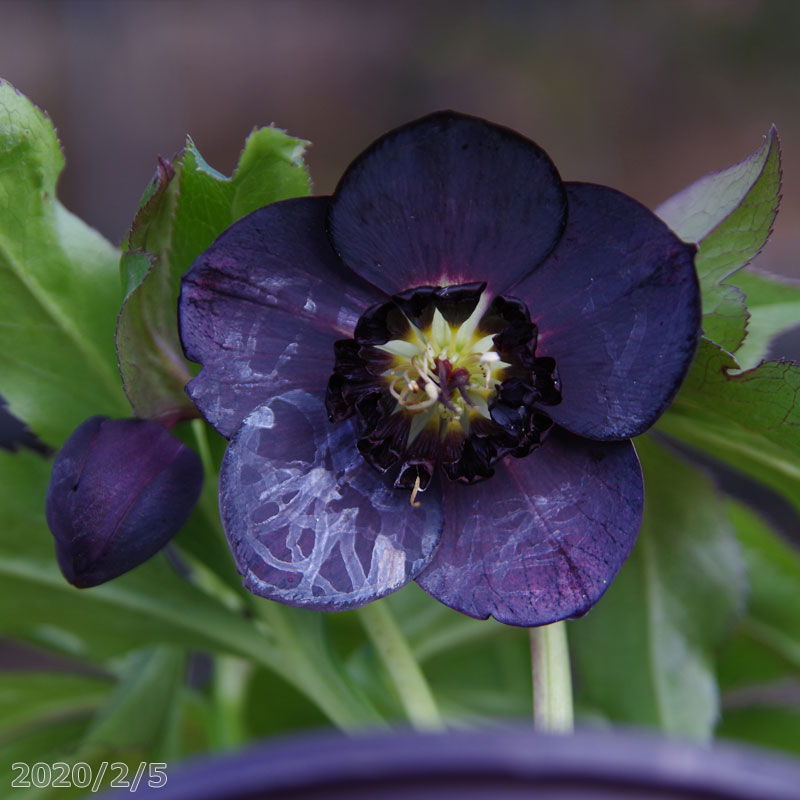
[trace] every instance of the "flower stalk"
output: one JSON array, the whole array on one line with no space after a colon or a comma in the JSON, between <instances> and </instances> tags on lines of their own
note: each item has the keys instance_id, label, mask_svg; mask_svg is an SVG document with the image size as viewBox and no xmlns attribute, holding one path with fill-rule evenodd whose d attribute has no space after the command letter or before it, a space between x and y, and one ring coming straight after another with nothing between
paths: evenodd
<instances>
[{"instance_id":1,"label":"flower stalk","mask_svg":"<svg viewBox=\"0 0 800 800\"><path fill-rule=\"evenodd\" d=\"M372 643L396 690L410 722L417 730L430 731L444 730L445 724L426 679L405 638L398 627L386 600L379 600L357 610L359 620Z\"/></svg>"},{"instance_id":2,"label":"flower stalk","mask_svg":"<svg viewBox=\"0 0 800 800\"><path fill-rule=\"evenodd\" d=\"M213 723L210 728L214 746L219 749L235 749L243 745L248 739L247 726L245 720L247 696L250 675L253 668L252 662L238 657L223 655L217 655L215 659L214 676L212 691L213 699Z\"/></svg>"},{"instance_id":3,"label":"flower stalk","mask_svg":"<svg viewBox=\"0 0 800 800\"><path fill-rule=\"evenodd\" d=\"M530 628L531 655L533 684L533 715L535 728L543 732L570 733L574 727L574 718L571 675L568 642L565 622L561 621L545 626Z\"/></svg>"}]
</instances>

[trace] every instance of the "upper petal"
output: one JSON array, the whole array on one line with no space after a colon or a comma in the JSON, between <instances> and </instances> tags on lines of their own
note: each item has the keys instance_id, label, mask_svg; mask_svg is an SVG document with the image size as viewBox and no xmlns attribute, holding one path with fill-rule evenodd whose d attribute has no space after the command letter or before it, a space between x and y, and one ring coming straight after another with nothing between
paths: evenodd
<instances>
[{"instance_id":1,"label":"upper petal","mask_svg":"<svg viewBox=\"0 0 800 800\"><path fill-rule=\"evenodd\" d=\"M255 211L226 230L194 263L182 280L179 314L181 338L187 357L204 365L201 373L187 385L187 392L208 421L224 436L230 436L249 412L269 397L296 388L323 390L334 365L333 341L351 334L361 312L386 297L343 266L330 246L323 227L329 199L320 197L285 200Z\"/></svg>"},{"instance_id":2,"label":"upper petal","mask_svg":"<svg viewBox=\"0 0 800 800\"><path fill-rule=\"evenodd\" d=\"M408 492L392 488L392 480L367 464L359 453L351 422L329 423L322 396L293 391L269 401L247 417L229 444L222 466L220 490L221 515L228 540L245 585L253 593L290 605L321 610L340 610L360 606L400 588L419 573L429 561L440 536L442 524L441 504L433 487L426 492L421 507L411 507Z\"/></svg>"},{"instance_id":3,"label":"upper petal","mask_svg":"<svg viewBox=\"0 0 800 800\"><path fill-rule=\"evenodd\" d=\"M523 459L507 458L498 464L494 477L476 485L449 484L444 494L445 527L436 555L416 581L435 598L463 613L480 619L491 615L509 625L538 626L584 613L600 598L631 551L641 523L643 504L643 487L638 459L631 442L600 443L584 440L556 428L540 449Z\"/></svg>"},{"instance_id":4,"label":"upper petal","mask_svg":"<svg viewBox=\"0 0 800 800\"><path fill-rule=\"evenodd\" d=\"M651 426L672 400L691 363L700 334L701 315L699 290L693 259L696 248L681 241L654 214L633 199L608 187L567 183L569 208L567 227L558 247L540 267L511 290L528 304L534 321L539 327L537 355L554 357L561 380L562 403L545 411L557 423L578 434L601 440L622 439L638 435Z\"/></svg>"},{"instance_id":5,"label":"upper petal","mask_svg":"<svg viewBox=\"0 0 800 800\"><path fill-rule=\"evenodd\" d=\"M449 285L488 280L491 292L500 293L527 273L552 250L562 231L565 214L564 189L556 170L546 153L531 141L510 130L473 117L441 111L399 128L380 138L352 164L342 178L332 198L329 222L333 244L344 260L358 274L391 294L422 285Z\"/></svg>"}]
</instances>

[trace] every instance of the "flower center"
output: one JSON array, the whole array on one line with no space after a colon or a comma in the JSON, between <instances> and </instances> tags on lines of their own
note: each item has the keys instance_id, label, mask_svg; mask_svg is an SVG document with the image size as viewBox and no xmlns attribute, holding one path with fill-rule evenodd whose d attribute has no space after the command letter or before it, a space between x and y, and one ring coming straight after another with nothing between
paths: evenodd
<instances>
[{"instance_id":1,"label":"flower center","mask_svg":"<svg viewBox=\"0 0 800 800\"><path fill-rule=\"evenodd\" d=\"M471 483L493 475L493 463L508 454L521 457L540 444L552 421L537 408L561 402L553 359L535 357L536 331L526 306L515 298L489 297L483 283L441 287L421 287L394 296L390 302L371 307L361 316L352 338L335 343L336 362L325 401L331 422L356 416L359 451L368 462L383 472L396 468L395 486L424 491L438 465L450 479Z\"/></svg>"},{"instance_id":2,"label":"flower center","mask_svg":"<svg viewBox=\"0 0 800 800\"><path fill-rule=\"evenodd\" d=\"M488 305L482 297L468 318L459 325L450 325L438 308L434 308L431 324L423 331L410 321L406 338L390 340L375 348L393 356L392 365L383 373L390 393L398 403L395 412L404 411L411 414L408 442L409 446L428 425L436 426L441 437L446 436L450 425L457 426L468 436L471 420L477 415L490 420L489 403L501 381L503 369L510 366L494 348L494 336L490 334L481 336L478 332L478 325Z\"/></svg>"}]
</instances>

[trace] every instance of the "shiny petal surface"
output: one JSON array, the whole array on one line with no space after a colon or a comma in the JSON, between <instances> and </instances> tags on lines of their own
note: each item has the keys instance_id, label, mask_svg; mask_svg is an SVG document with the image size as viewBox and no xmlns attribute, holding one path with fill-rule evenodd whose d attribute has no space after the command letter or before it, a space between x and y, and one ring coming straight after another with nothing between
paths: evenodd
<instances>
[{"instance_id":1,"label":"shiny petal surface","mask_svg":"<svg viewBox=\"0 0 800 800\"><path fill-rule=\"evenodd\" d=\"M247 414L268 398L295 388L314 390L324 389L334 365L333 341L351 335L359 316L369 306L387 298L344 267L332 250L323 229L328 198L303 198L283 201L258 210L230 227L199 257L183 278L179 313L181 337L187 357L202 364L204 369L187 385L187 393L209 422L223 435L229 438Z\"/></svg>"},{"instance_id":2,"label":"shiny petal surface","mask_svg":"<svg viewBox=\"0 0 800 800\"><path fill-rule=\"evenodd\" d=\"M221 471L220 501L223 524L246 588L251 592L289 605L324 610L339 610L357 607L400 588L419 573L429 561L440 536L442 524L441 502L433 487L425 492L419 508L411 507L409 492L392 488L392 479L368 466L355 447L356 437L349 421L331 425L327 418L322 395L293 391L271 400L248 416L230 442Z\"/></svg>"},{"instance_id":3,"label":"shiny petal surface","mask_svg":"<svg viewBox=\"0 0 800 800\"><path fill-rule=\"evenodd\" d=\"M81 588L97 585L117 577L144 562L162 548L187 520L199 496L203 481L202 465L196 454L156 422L134 419L110 419L98 416L88 419L78 427L56 456L46 497L46 517L56 542L56 553L60 568L69 582Z\"/></svg>"},{"instance_id":4,"label":"shiny petal surface","mask_svg":"<svg viewBox=\"0 0 800 800\"><path fill-rule=\"evenodd\" d=\"M693 261L694 247L681 242L654 214L631 198L607 187L585 184L566 184L569 204L568 226L555 252L526 279L511 289L511 293L529 304L532 319L539 327L538 356L554 356L561 381L562 403L544 410L555 422L580 435L601 440L618 440L638 435L651 426L673 398L692 361L700 331L700 297Z\"/></svg>"},{"instance_id":5,"label":"shiny petal surface","mask_svg":"<svg viewBox=\"0 0 800 800\"><path fill-rule=\"evenodd\" d=\"M479 119L450 112L440 112L403 126L379 139L354 162L342 178L332 198L329 222L333 244L344 260L359 275L391 294L422 285L445 285L487 281L491 292L498 294L525 275L551 251L562 231L565 217L564 188L554 166L542 149L517 133Z\"/></svg>"},{"instance_id":6,"label":"shiny petal surface","mask_svg":"<svg viewBox=\"0 0 800 800\"><path fill-rule=\"evenodd\" d=\"M449 484L444 495L445 529L433 561L417 579L421 587L443 603L472 617L486 618L490 615L503 623L522 626L541 625L585 613L605 591L633 547L640 526L643 506L643 487L638 459L631 442L599 443L582 439L556 429L541 447L524 459L504 458L490 480L474 485Z\"/></svg>"}]
</instances>

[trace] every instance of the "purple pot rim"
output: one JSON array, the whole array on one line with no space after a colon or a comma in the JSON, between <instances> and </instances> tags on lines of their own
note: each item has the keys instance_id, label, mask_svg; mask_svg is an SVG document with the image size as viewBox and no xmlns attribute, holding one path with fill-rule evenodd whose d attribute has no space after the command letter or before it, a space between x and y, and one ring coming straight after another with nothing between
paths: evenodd
<instances>
[{"instance_id":1,"label":"purple pot rim","mask_svg":"<svg viewBox=\"0 0 800 800\"><path fill-rule=\"evenodd\" d=\"M606 791L645 792L644 797L678 793L679 797L724 800L797 800L800 783L800 761L766 750L731 744L698 745L691 742L665 739L643 730L582 730L570 735L548 735L518 726L425 734L408 731L367 731L351 736L331 732L294 735L261 742L234 753L206 755L191 759L168 771L168 782L163 788L148 788L143 780L137 794L162 800L264 800L282 797L289 792L303 793L334 788L340 791L363 789L387 784L396 787L406 780L410 791L419 791L419 786L447 784L448 780L502 782L509 787L563 788L565 800L577 789ZM103 795L108 800L131 795L128 791ZM325 794L313 794L323 800Z\"/></svg>"}]
</instances>

